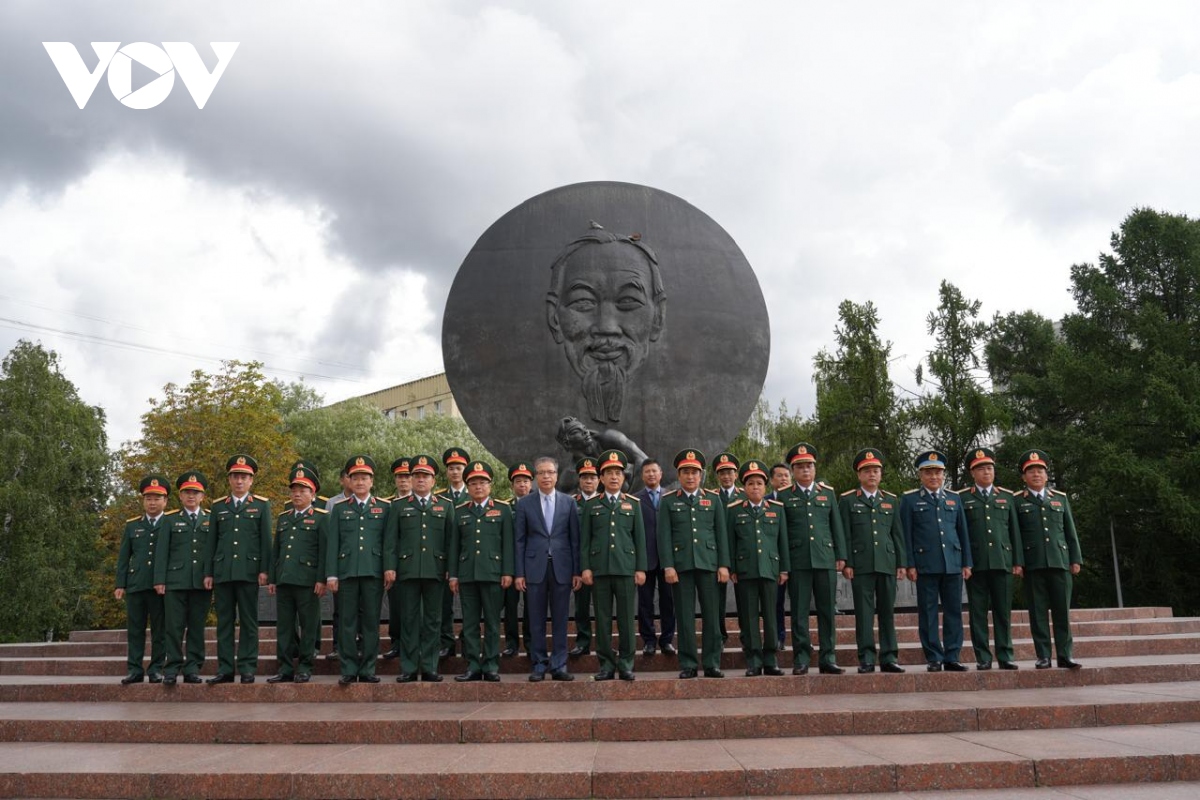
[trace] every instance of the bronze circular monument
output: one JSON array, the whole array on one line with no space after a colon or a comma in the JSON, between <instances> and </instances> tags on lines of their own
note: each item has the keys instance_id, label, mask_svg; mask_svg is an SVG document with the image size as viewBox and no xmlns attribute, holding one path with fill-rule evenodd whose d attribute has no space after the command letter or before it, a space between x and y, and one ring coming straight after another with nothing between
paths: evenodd
<instances>
[{"instance_id":1,"label":"bronze circular monument","mask_svg":"<svg viewBox=\"0 0 1200 800\"><path fill-rule=\"evenodd\" d=\"M444 314L442 342L448 382L464 418L483 444L506 464L550 453L561 457L569 485L569 466L579 454L616 447L627 452L634 467L648 455L667 463L679 449L695 446L711 456L726 446L744 424L760 394L769 361L770 328L764 299L753 270L731 237L708 216L679 197L645 186L613 182L589 182L557 188L525 201L492 224L467 255L452 284Z\"/></svg>"}]
</instances>

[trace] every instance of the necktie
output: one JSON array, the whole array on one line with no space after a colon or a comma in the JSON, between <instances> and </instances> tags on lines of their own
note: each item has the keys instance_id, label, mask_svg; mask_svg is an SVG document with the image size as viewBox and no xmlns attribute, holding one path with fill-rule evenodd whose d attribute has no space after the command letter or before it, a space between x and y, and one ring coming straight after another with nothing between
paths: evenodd
<instances>
[{"instance_id":1,"label":"necktie","mask_svg":"<svg viewBox=\"0 0 1200 800\"><path fill-rule=\"evenodd\" d=\"M194 512L189 513L189 520L192 525L196 524L198 515Z\"/></svg>"},{"instance_id":2,"label":"necktie","mask_svg":"<svg viewBox=\"0 0 1200 800\"><path fill-rule=\"evenodd\" d=\"M545 526L548 532L550 531L553 514L551 495L542 494L542 509Z\"/></svg>"},{"instance_id":3,"label":"necktie","mask_svg":"<svg viewBox=\"0 0 1200 800\"><path fill-rule=\"evenodd\" d=\"M423 511L428 510L429 504L428 498L422 497L419 502L421 510Z\"/></svg>"},{"instance_id":4,"label":"necktie","mask_svg":"<svg viewBox=\"0 0 1200 800\"><path fill-rule=\"evenodd\" d=\"M689 506L694 506L695 496L691 494L686 495L686 501Z\"/></svg>"},{"instance_id":5,"label":"necktie","mask_svg":"<svg viewBox=\"0 0 1200 800\"><path fill-rule=\"evenodd\" d=\"M657 509L659 505L659 490L652 490L650 494L651 498L652 506Z\"/></svg>"},{"instance_id":6,"label":"necktie","mask_svg":"<svg viewBox=\"0 0 1200 800\"><path fill-rule=\"evenodd\" d=\"M477 515L481 516L485 513L486 509L486 505L482 504L478 504L476 508L477 512Z\"/></svg>"},{"instance_id":7,"label":"necktie","mask_svg":"<svg viewBox=\"0 0 1200 800\"><path fill-rule=\"evenodd\" d=\"M240 512L242 504L242 500L238 499L234 499L234 507L235 513Z\"/></svg>"},{"instance_id":8,"label":"necktie","mask_svg":"<svg viewBox=\"0 0 1200 800\"><path fill-rule=\"evenodd\" d=\"M359 501L358 505L358 509L360 514L364 514L366 510L366 505L367 505L365 501Z\"/></svg>"}]
</instances>

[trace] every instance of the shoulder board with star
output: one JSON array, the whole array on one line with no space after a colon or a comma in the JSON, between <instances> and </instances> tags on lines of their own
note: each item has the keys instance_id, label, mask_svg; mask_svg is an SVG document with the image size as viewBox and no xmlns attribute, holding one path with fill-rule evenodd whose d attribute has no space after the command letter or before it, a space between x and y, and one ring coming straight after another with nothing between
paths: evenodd
<instances>
[{"instance_id":1,"label":"shoulder board with star","mask_svg":"<svg viewBox=\"0 0 1200 800\"><path fill-rule=\"evenodd\" d=\"M778 500L772 499L767 499L764 501L768 504L771 504L783 507L785 504Z\"/></svg>"},{"instance_id":2,"label":"shoulder board with star","mask_svg":"<svg viewBox=\"0 0 1200 800\"><path fill-rule=\"evenodd\" d=\"M944 490L947 495L952 495L957 497L960 493L959 491L946 489L947 490Z\"/></svg>"},{"instance_id":3,"label":"shoulder board with star","mask_svg":"<svg viewBox=\"0 0 1200 800\"><path fill-rule=\"evenodd\" d=\"M469 507L473 501L467 500L462 502L455 506L456 509L461 509Z\"/></svg>"},{"instance_id":4,"label":"shoulder board with star","mask_svg":"<svg viewBox=\"0 0 1200 800\"><path fill-rule=\"evenodd\" d=\"M276 516L277 520L282 518L288 515L293 513L293 509L291 508L289 503L288 507L285 507L282 511L278 512Z\"/></svg>"},{"instance_id":5,"label":"shoulder board with star","mask_svg":"<svg viewBox=\"0 0 1200 800\"><path fill-rule=\"evenodd\" d=\"M880 489L880 494L886 496L896 498L894 497L898 496L891 492L884 490Z\"/></svg>"},{"instance_id":6,"label":"shoulder board with star","mask_svg":"<svg viewBox=\"0 0 1200 800\"><path fill-rule=\"evenodd\" d=\"M998 491L1001 492L1012 495L1017 494L1014 491L994 484L993 488Z\"/></svg>"},{"instance_id":7,"label":"shoulder board with star","mask_svg":"<svg viewBox=\"0 0 1200 800\"><path fill-rule=\"evenodd\" d=\"M622 493L621 498L629 500L636 502L641 502L640 498L634 495L626 493Z\"/></svg>"},{"instance_id":8,"label":"shoulder board with star","mask_svg":"<svg viewBox=\"0 0 1200 800\"><path fill-rule=\"evenodd\" d=\"M251 496L255 497L254 498L264 502L270 502L269 498L265 496L255 494Z\"/></svg>"},{"instance_id":9,"label":"shoulder board with star","mask_svg":"<svg viewBox=\"0 0 1200 800\"><path fill-rule=\"evenodd\" d=\"M228 500L229 496L228 495L217 498L216 500L212 501L214 505L221 502Z\"/></svg>"},{"instance_id":10,"label":"shoulder board with star","mask_svg":"<svg viewBox=\"0 0 1200 800\"><path fill-rule=\"evenodd\" d=\"M819 486L834 492L836 491L833 486L829 484L822 481L818 481L817 484Z\"/></svg>"},{"instance_id":11,"label":"shoulder board with star","mask_svg":"<svg viewBox=\"0 0 1200 800\"><path fill-rule=\"evenodd\" d=\"M1028 497L1029 495L1027 488L1026 490L1016 491L1013 492L1014 496L1021 497Z\"/></svg>"},{"instance_id":12,"label":"shoulder board with star","mask_svg":"<svg viewBox=\"0 0 1200 800\"><path fill-rule=\"evenodd\" d=\"M343 495L343 496L338 498L335 502L335 506L342 503L346 502L349 498Z\"/></svg>"},{"instance_id":13,"label":"shoulder board with star","mask_svg":"<svg viewBox=\"0 0 1200 800\"><path fill-rule=\"evenodd\" d=\"M907 490L903 493L906 495L912 494L920 491L920 487Z\"/></svg>"},{"instance_id":14,"label":"shoulder board with star","mask_svg":"<svg viewBox=\"0 0 1200 800\"><path fill-rule=\"evenodd\" d=\"M1067 496L1065 492L1058 490L1051 489L1047 494L1054 496L1061 496L1065 497Z\"/></svg>"},{"instance_id":15,"label":"shoulder board with star","mask_svg":"<svg viewBox=\"0 0 1200 800\"><path fill-rule=\"evenodd\" d=\"M855 489L851 489L841 493L840 497L844 497L853 495L859 490Z\"/></svg>"},{"instance_id":16,"label":"shoulder board with star","mask_svg":"<svg viewBox=\"0 0 1200 800\"><path fill-rule=\"evenodd\" d=\"M683 489L681 488L668 494L678 497L683 497L685 493Z\"/></svg>"},{"instance_id":17,"label":"shoulder board with star","mask_svg":"<svg viewBox=\"0 0 1200 800\"><path fill-rule=\"evenodd\" d=\"M379 498L386 501L390 503L395 501L397 497L397 495L393 495L386 498Z\"/></svg>"},{"instance_id":18,"label":"shoulder board with star","mask_svg":"<svg viewBox=\"0 0 1200 800\"><path fill-rule=\"evenodd\" d=\"M453 499L449 492L444 492L440 493L435 493L433 496L444 501L453 503Z\"/></svg>"},{"instance_id":19,"label":"shoulder board with star","mask_svg":"<svg viewBox=\"0 0 1200 800\"><path fill-rule=\"evenodd\" d=\"M731 501L727 504L727 508L732 508L740 506L746 503L747 501L743 499L739 499Z\"/></svg>"},{"instance_id":20,"label":"shoulder board with star","mask_svg":"<svg viewBox=\"0 0 1200 800\"><path fill-rule=\"evenodd\" d=\"M382 498L376 497L375 500L386 505L390 505L393 499L389 498Z\"/></svg>"},{"instance_id":21,"label":"shoulder board with star","mask_svg":"<svg viewBox=\"0 0 1200 800\"><path fill-rule=\"evenodd\" d=\"M515 498L509 500L494 498L490 498L495 502L507 506L511 504L517 500Z\"/></svg>"},{"instance_id":22,"label":"shoulder board with star","mask_svg":"<svg viewBox=\"0 0 1200 800\"><path fill-rule=\"evenodd\" d=\"M137 516L133 517L126 520L126 524L137 521L142 518L142 514Z\"/></svg>"},{"instance_id":23,"label":"shoulder board with star","mask_svg":"<svg viewBox=\"0 0 1200 800\"><path fill-rule=\"evenodd\" d=\"M167 516L180 513L180 509L174 509L164 512L164 516Z\"/></svg>"},{"instance_id":24,"label":"shoulder board with star","mask_svg":"<svg viewBox=\"0 0 1200 800\"><path fill-rule=\"evenodd\" d=\"M328 509L314 505L312 507L317 513L322 514L329 514Z\"/></svg>"},{"instance_id":25,"label":"shoulder board with star","mask_svg":"<svg viewBox=\"0 0 1200 800\"><path fill-rule=\"evenodd\" d=\"M319 502L319 503L324 504L328 502L329 498L325 496L317 494L314 499L314 505Z\"/></svg>"},{"instance_id":26,"label":"shoulder board with star","mask_svg":"<svg viewBox=\"0 0 1200 800\"><path fill-rule=\"evenodd\" d=\"M711 489L702 489L703 493L711 495L718 495L721 493L717 490Z\"/></svg>"}]
</instances>

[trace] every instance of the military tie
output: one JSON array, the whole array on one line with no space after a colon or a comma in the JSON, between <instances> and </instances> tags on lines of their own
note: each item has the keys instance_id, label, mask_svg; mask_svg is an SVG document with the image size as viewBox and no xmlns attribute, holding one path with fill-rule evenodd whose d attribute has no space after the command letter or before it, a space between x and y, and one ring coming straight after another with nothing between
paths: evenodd
<instances>
[{"instance_id":1,"label":"military tie","mask_svg":"<svg viewBox=\"0 0 1200 800\"><path fill-rule=\"evenodd\" d=\"M188 513L190 525L196 526L198 516L195 512Z\"/></svg>"},{"instance_id":2,"label":"military tie","mask_svg":"<svg viewBox=\"0 0 1200 800\"><path fill-rule=\"evenodd\" d=\"M421 511L427 511L429 507L429 503L428 498L423 497L419 500Z\"/></svg>"},{"instance_id":3,"label":"military tie","mask_svg":"<svg viewBox=\"0 0 1200 800\"><path fill-rule=\"evenodd\" d=\"M686 499L687 505L694 506L695 496L691 494L687 494Z\"/></svg>"}]
</instances>

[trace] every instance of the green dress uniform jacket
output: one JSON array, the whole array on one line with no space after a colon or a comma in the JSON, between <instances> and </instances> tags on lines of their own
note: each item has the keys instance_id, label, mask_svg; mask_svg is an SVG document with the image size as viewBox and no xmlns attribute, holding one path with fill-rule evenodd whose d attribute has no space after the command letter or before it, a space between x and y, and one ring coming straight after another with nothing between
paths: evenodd
<instances>
[{"instance_id":1,"label":"green dress uniform jacket","mask_svg":"<svg viewBox=\"0 0 1200 800\"><path fill-rule=\"evenodd\" d=\"M449 575L459 581L459 594L463 617L462 638L468 673L499 673L500 614L504 597L500 582L502 576L513 576L514 541L513 514L508 505L488 498L482 507L473 501L462 502L456 509L456 522L450 543ZM481 639L480 630L481 622L484 630Z\"/></svg>"},{"instance_id":2,"label":"green dress uniform jacket","mask_svg":"<svg viewBox=\"0 0 1200 800\"><path fill-rule=\"evenodd\" d=\"M636 586L633 577L635 572L646 572L647 558L644 525L639 499L623 492L613 501L603 492L584 503L581 508L580 555L580 571L592 570L593 578L592 590L596 620L596 649L601 673L618 671L624 674L632 673L635 645ZM612 627L615 602L619 655L614 655L612 648Z\"/></svg>"},{"instance_id":3,"label":"green dress uniform jacket","mask_svg":"<svg viewBox=\"0 0 1200 800\"><path fill-rule=\"evenodd\" d=\"M724 584L718 584L718 600L720 608L720 634L723 643L728 637L726 615L726 611L728 604L728 595L731 589L734 593L736 603L737 594L735 585L731 581ZM735 501L744 500L746 496L743 490L735 486L728 493L723 488L714 490L724 507ZM740 619L740 610L738 614Z\"/></svg>"},{"instance_id":4,"label":"green dress uniform jacket","mask_svg":"<svg viewBox=\"0 0 1200 800\"><path fill-rule=\"evenodd\" d=\"M1049 659L1051 652L1051 614L1053 618L1054 649L1060 661L1072 659L1073 641L1069 621L1069 611L1073 580L1069 566L1082 563L1081 548L1069 502L1065 493L1047 488L1044 499L1039 500L1027 489L1014 495L1024 557L1025 574L1023 583L1029 612L1031 632L1037 659Z\"/></svg>"},{"instance_id":5,"label":"green dress uniform jacket","mask_svg":"<svg viewBox=\"0 0 1200 800\"><path fill-rule=\"evenodd\" d=\"M840 496L839 505L843 528L847 535L847 552L846 567L855 570L852 585L855 609L857 656L860 666L873 668L878 657L880 663L893 664L898 662L898 648L894 620L894 613L897 569L908 566L897 496L881 490L870 500L860 488L845 492ZM874 621L878 617L879 646L877 651L875 642Z\"/></svg>"},{"instance_id":6,"label":"green dress uniform jacket","mask_svg":"<svg viewBox=\"0 0 1200 800\"><path fill-rule=\"evenodd\" d=\"M754 509L748 500L736 501L727 507L727 527L732 558L731 571L738 576L739 583L743 578L777 580L781 572L791 571L790 552L787 534L787 519L784 504L776 500L764 499L759 509Z\"/></svg>"},{"instance_id":7,"label":"green dress uniform jacket","mask_svg":"<svg viewBox=\"0 0 1200 800\"><path fill-rule=\"evenodd\" d=\"M454 595L447 582L443 584L441 623L440 628L440 640L442 649L449 649L452 655L455 647L454 628ZM470 498L465 484L457 491L448 487L442 491L436 494L448 501L452 510L464 502L468 502Z\"/></svg>"},{"instance_id":8,"label":"green dress uniform jacket","mask_svg":"<svg viewBox=\"0 0 1200 800\"><path fill-rule=\"evenodd\" d=\"M585 653L591 650L594 624L592 611L594 587L584 584L574 594L574 618L576 630L576 650L580 650ZM570 496L575 500L581 515L583 507L589 500L583 497L582 492L576 492ZM591 499L604 495L603 490ZM582 517L580 527L582 531Z\"/></svg>"},{"instance_id":9,"label":"green dress uniform jacket","mask_svg":"<svg viewBox=\"0 0 1200 800\"><path fill-rule=\"evenodd\" d=\"M810 600L814 601L818 623L819 663L836 667L836 561L845 561L847 549L836 492L829 484L815 482L807 491L795 484L778 497L786 509L791 569L787 588L791 603L793 624L792 636L795 667L808 667L811 663L811 641L808 611Z\"/></svg>"},{"instance_id":10,"label":"green dress uniform jacket","mask_svg":"<svg viewBox=\"0 0 1200 800\"><path fill-rule=\"evenodd\" d=\"M175 676L182 672L186 675L199 675L205 659L205 627L208 610L211 604L211 591L204 588L204 552L210 525L210 514L202 509L197 509L195 522L187 511L177 509L167 512L158 547L160 555L155 564L155 585L165 585L164 608L164 635L166 655L165 676ZM186 656L183 650L186 630Z\"/></svg>"},{"instance_id":11,"label":"green dress uniform jacket","mask_svg":"<svg viewBox=\"0 0 1200 800\"><path fill-rule=\"evenodd\" d=\"M153 677L161 673L165 660L165 652L163 600L154 590L156 561L160 533L167 526L169 518L164 513L154 525L144 515L128 520L124 528L118 556L116 586L124 590L127 616L127 674L131 676L144 676L145 627L150 624L152 641L149 672Z\"/></svg>"},{"instance_id":12,"label":"green dress uniform jacket","mask_svg":"<svg viewBox=\"0 0 1200 800\"><path fill-rule=\"evenodd\" d=\"M415 493L395 504L389 522L389 538L393 543L393 564L400 585L401 635L400 669L403 674L437 674L440 629L443 615L443 594L449 569L449 550L454 533L455 511L448 500L438 495L431 495L424 509Z\"/></svg>"},{"instance_id":13,"label":"green dress uniform jacket","mask_svg":"<svg viewBox=\"0 0 1200 800\"><path fill-rule=\"evenodd\" d=\"M321 624L319 599L314 592L316 583L325 583L326 577L329 513L323 508L314 505L298 516L290 506L277 517L269 581L276 589L278 663L280 675L291 676L296 674L311 675L313 662Z\"/></svg>"},{"instance_id":14,"label":"green dress uniform jacket","mask_svg":"<svg viewBox=\"0 0 1200 800\"><path fill-rule=\"evenodd\" d=\"M1015 566L1023 566L1024 556L1015 498L1010 490L993 485L987 495L974 486L959 493L968 524L974 566L972 576L966 583L967 587L972 647L977 664L987 667L993 663L993 651L989 646L988 613L991 612L995 650L994 657L1003 664L1014 662L1011 633L1012 571Z\"/></svg>"},{"instance_id":15,"label":"green dress uniform jacket","mask_svg":"<svg viewBox=\"0 0 1200 800\"><path fill-rule=\"evenodd\" d=\"M257 585L259 573L268 573L271 554L271 530L273 519L268 499L258 495L248 494L240 509L236 509L233 497L224 497L215 501L210 511L210 527L205 553L205 575L213 578L215 584L236 581L252 582Z\"/></svg>"},{"instance_id":16,"label":"green dress uniform jacket","mask_svg":"<svg viewBox=\"0 0 1200 800\"><path fill-rule=\"evenodd\" d=\"M677 570L678 582L672 585L680 667L686 670L701 667L710 671L720 669L721 643L721 625L724 621L724 586L717 582L715 573L722 567L728 569L730 565L729 543L726 527L726 510L718 491L702 490L692 499L681 489L662 495L658 506L657 541L660 568ZM696 657L695 608L698 601L700 608L702 629L700 660Z\"/></svg>"},{"instance_id":17,"label":"green dress uniform jacket","mask_svg":"<svg viewBox=\"0 0 1200 800\"><path fill-rule=\"evenodd\" d=\"M360 502L354 495L340 499L329 513L328 541L326 547L326 577L338 579L339 613L339 658L342 677L374 677L379 650L380 618L383 594L383 573L394 564L394 540L389 535L390 503L373 495Z\"/></svg>"}]
</instances>

